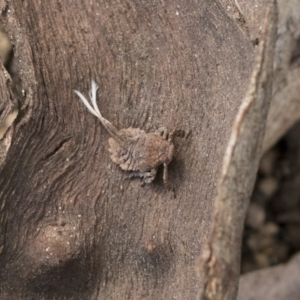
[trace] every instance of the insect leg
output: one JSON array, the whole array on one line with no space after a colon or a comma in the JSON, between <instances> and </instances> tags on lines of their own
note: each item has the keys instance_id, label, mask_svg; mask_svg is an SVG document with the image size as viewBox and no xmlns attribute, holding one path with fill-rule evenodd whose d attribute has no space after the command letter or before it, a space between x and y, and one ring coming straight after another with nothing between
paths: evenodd
<instances>
[{"instance_id":1,"label":"insect leg","mask_svg":"<svg viewBox=\"0 0 300 300\"><path fill-rule=\"evenodd\" d=\"M145 183L151 183L154 179L155 178L157 173L157 169L153 169L151 170L143 173L143 178L144 176L143 181Z\"/></svg>"}]
</instances>

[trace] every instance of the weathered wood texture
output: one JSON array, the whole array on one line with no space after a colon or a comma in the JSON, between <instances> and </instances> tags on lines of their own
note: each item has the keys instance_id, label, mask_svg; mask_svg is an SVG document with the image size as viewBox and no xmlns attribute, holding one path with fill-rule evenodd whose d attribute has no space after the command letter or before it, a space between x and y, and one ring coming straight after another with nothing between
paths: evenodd
<instances>
[{"instance_id":1,"label":"weathered wood texture","mask_svg":"<svg viewBox=\"0 0 300 300\"><path fill-rule=\"evenodd\" d=\"M272 101L267 121L266 134L263 145L263 153L274 145L300 118L300 32L300 0L278 0L278 9L279 13L278 28L278 34L275 51L273 90Z\"/></svg>"},{"instance_id":2,"label":"weathered wood texture","mask_svg":"<svg viewBox=\"0 0 300 300\"><path fill-rule=\"evenodd\" d=\"M13 100L14 96L12 90L12 82L10 77L0 60L0 124L5 119L12 110L13 104Z\"/></svg>"},{"instance_id":3,"label":"weathered wood texture","mask_svg":"<svg viewBox=\"0 0 300 300\"><path fill-rule=\"evenodd\" d=\"M122 1L55 1L13 0L0 2L3 23L14 45L15 59L23 90L19 114L12 128L5 136L12 139L0 167L0 247L0 295L2 299L195 299L207 281L198 279L195 270L195 262L200 254L214 224L222 225L213 213L223 158L230 137L233 123L249 87L251 76L259 67L254 59L260 52L253 42L257 38L267 39L266 30L259 32L275 2L266 0L255 9L249 4L249 24L255 23L252 28L231 1ZM170 181L176 191L176 198L163 186L161 172L153 184L141 188L139 180L126 180L124 173L110 161L107 146L108 135L96 118L89 114L73 93L73 89L88 92L91 77L100 85L99 104L104 116L120 129L131 126L150 130L163 126L183 130L186 135L175 139L175 157L170 166ZM237 220L233 214L233 224L242 223L254 178L253 174L248 181L238 172L234 174L237 184L247 184L247 189L233 205L243 205ZM248 157L255 161L250 172L256 172L260 141L263 133L264 122L259 133L256 129L250 147L255 152ZM225 256L233 262L233 281L226 295L229 300L236 292L239 257ZM237 248L241 233L239 228L232 237ZM264 101L263 106L263 117L268 109L268 101Z\"/></svg>"},{"instance_id":4,"label":"weathered wood texture","mask_svg":"<svg viewBox=\"0 0 300 300\"><path fill-rule=\"evenodd\" d=\"M201 291L202 299L235 299L237 295L237 288L236 283L239 277L239 261L244 220L256 176L256 171L259 163L267 116L272 94L272 84L274 49L276 40L277 26L277 11L275 6L270 6L267 11L265 22L262 27L262 34L260 40L260 46L248 91L240 107L233 125L232 132L225 155L220 179L214 204L213 220L211 233L207 243L199 258L198 271L205 282Z\"/></svg>"}]
</instances>

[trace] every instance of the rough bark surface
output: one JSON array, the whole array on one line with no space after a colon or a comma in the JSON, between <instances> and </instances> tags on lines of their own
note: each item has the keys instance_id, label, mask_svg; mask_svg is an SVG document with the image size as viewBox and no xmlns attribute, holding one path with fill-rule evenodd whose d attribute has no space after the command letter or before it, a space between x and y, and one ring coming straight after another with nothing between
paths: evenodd
<instances>
[{"instance_id":1,"label":"rough bark surface","mask_svg":"<svg viewBox=\"0 0 300 300\"><path fill-rule=\"evenodd\" d=\"M278 19L278 34L275 51L274 68L274 74L272 100L267 122L266 133L263 144L263 153L271 147L300 119L300 33L300 0L278 0L278 7L279 14Z\"/></svg>"},{"instance_id":2,"label":"rough bark surface","mask_svg":"<svg viewBox=\"0 0 300 300\"><path fill-rule=\"evenodd\" d=\"M0 250L0 299L193 299L201 297L204 282L206 287L212 285L214 278L201 271L201 280L196 276L195 263L212 232L221 226L228 226L225 235L232 226L241 226L229 238L231 242L224 246L224 240L212 242L217 247L227 247L225 255L226 265L232 264L232 269L218 274L219 293L226 294L226 299L235 299L242 223L255 175L244 178L256 170L264 124L263 119L268 108L271 78L268 67L272 60L272 53L267 57L272 38L274 1L259 1L255 10L243 1L249 12L247 21L237 7L224 1L117 1L113 3L102 1L67 1L1 0L0 5L3 23L14 45L16 67L22 83L22 96L19 115L1 143L7 143L5 154L1 153L0 178ZM97 120L87 111L73 93L73 89L88 92L91 77L100 85L99 106L104 116L120 129L130 126L150 130L163 126L184 131L186 135L175 139L175 157L169 168L169 179L176 192L176 199L163 185L160 172L153 184L142 187L139 180L126 180L124 172L110 161L107 146L108 135ZM242 121L232 134L232 123L244 114L247 120L247 108L243 99L250 86L253 96L249 101L249 111L263 109L256 119L263 124L254 128L246 158L255 161L251 170L235 165L240 172L224 174L223 157L231 136L251 131L251 125ZM228 200L224 195L219 196L224 184L239 185L247 190L229 203L236 207L242 205L237 215L223 221L216 216L229 210L217 206ZM224 287L228 271L233 276L227 292ZM252 41L261 38L261 45L257 48ZM205 292L205 298L214 299L215 294L210 294ZM205 260L200 268L205 268L211 263ZM230 256L231 246L237 247ZM266 97L265 102L259 102L262 96ZM223 181L218 185L220 173Z\"/></svg>"},{"instance_id":3,"label":"rough bark surface","mask_svg":"<svg viewBox=\"0 0 300 300\"><path fill-rule=\"evenodd\" d=\"M233 125L232 132L224 158L220 179L217 190L217 195L214 202L213 220L211 233L206 245L200 256L198 264L198 272L205 282L199 295L204 295L202 299L235 299L237 292L237 283L239 276L239 267L240 247L244 221L253 187L260 158L262 140L264 136L265 124L272 93L272 81L274 48L276 40L277 25L277 11L275 6L270 6L267 11L260 41L259 53L257 55L255 66L251 79L248 91L240 107Z\"/></svg>"},{"instance_id":4,"label":"rough bark surface","mask_svg":"<svg viewBox=\"0 0 300 300\"><path fill-rule=\"evenodd\" d=\"M12 82L10 77L0 60L0 124L5 119L12 110L13 104L13 100L14 96L12 90Z\"/></svg>"}]
</instances>

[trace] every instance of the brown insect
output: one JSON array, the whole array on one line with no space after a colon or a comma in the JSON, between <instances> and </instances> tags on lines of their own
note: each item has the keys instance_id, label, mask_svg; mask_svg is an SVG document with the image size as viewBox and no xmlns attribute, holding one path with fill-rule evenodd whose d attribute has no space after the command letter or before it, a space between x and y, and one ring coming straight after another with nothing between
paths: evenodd
<instances>
[{"instance_id":1,"label":"brown insect","mask_svg":"<svg viewBox=\"0 0 300 300\"><path fill-rule=\"evenodd\" d=\"M98 87L96 83L92 80L90 93L89 94L92 106L88 101L80 92L75 90L76 93L90 112L98 118L111 136L108 141L109 143L109 150L112 161L120 166L123 170L132 172L126 177L130 178L135 177L141 177L144 183L151 183L154 179L157 173L158 167L163 164L164 168L163 177L164 183L167 184L168 178L168 165L172 160L174 152L174 145L172 141L174 132L169 133L163 127L154 132L147 133L143 130L131 127L119 130L112 125L109 121L102 116L96 102L96 94Z\"/></svg>"}]
</instances>

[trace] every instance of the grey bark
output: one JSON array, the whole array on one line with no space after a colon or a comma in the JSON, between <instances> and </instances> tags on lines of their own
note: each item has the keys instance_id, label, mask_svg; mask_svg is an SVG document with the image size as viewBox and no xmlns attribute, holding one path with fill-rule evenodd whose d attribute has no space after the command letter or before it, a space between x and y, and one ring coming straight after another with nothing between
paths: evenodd
<instances>
[{"instance_id":1,"label":"grey bark","mask_svg":"<svg viewBox=\"0 0 300 300\"><path fill-rule=\"evenodd\" d=\"M19 115L2 142L5 150L1 156L0 177L0 219L1 223L0 290L1 299L205 299L234 299L237 293L240 245L243 223L257 168L271 94L273 57L276 32L276 1L240 2L239 6L234 5L235 1L117 1L113 3L102 1L0 1L3 23L14 46L15 63L21 82L20 86L21 94ZM139 180L126 180L123 172L110 161L107 149L108 135L93 116L87 112L73 93L73 89L87 92L91 77L100 85L99 105L104 115L119 128L136 127L151 131L161 126L183 130L185 135L174 140L176 152L169 171L169 178L176 191L176 198L163 186L160 173L153 184L141 187ZM1 83L1 89L7 89L7 83Z\"/></svg>"}]
</instances>

